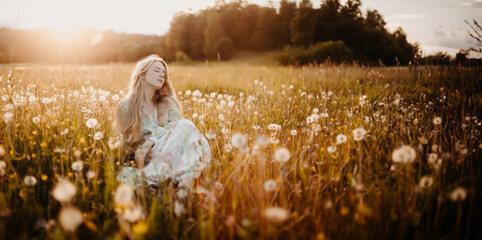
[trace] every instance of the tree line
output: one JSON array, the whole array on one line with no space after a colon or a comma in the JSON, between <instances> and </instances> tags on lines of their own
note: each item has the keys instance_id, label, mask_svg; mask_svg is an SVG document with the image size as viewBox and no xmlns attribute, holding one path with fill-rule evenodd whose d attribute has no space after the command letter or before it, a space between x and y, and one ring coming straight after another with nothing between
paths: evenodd
<instances>
[{"instance_id":1,"label":"tree line","mask_svg":"<svg viewBox=\"0 0 482 240\"><path fill-rule=\"evenodd\" d=\"M388 29L382 15L376 10L368 10L363 13L361 9L361 0L348 0L343 4L338 0L325 0L319 8L314 8L310 0L302 0L299 4L286 0L281 0L278 8L249 4L245 1L240 0L227 3L221 0L213 7L194 13L177 13L171 22L170 30L165 36L161 51L163 55L171 59L188 56L193 59L215 59L220 58L229 59L237 52L245 50L258 51L270 51L284 48L287 56L299 55L307 61L317 57L309 57L309 49L319 49L323 42L332 42L337 44L323 44L329 47L341 47L343 55L335 57L342 60L344 55L347 60L356 60L362 63L382 63L387 65L402 64L407 64L415 59L419 49L418 45L407 41L405 32L400 28L391 33ZM327 49L323 51L332 52ZM322 54L321 58L327 56Z\"/></svg>"},{"instance_id":2,"label":"tree line","mask_svg":"<svg viewBox=\"0 0 482 240\"><path fill-rule=\"evenodd\" d=\"M213 6L194 13L179 12L172 19L169 31L163 36L116 33L112 31L97 32L92 28L82 28L67 36L50 30L42 29L26 30L0 29L0 62L29 62L33 61L94 63L107 62L131 62L151 53L157 53L168 60L226 60L243 51L253 51L257 52L280 51L278 59L281 64L304 64L328 60L337 61L356 61L362 64L383 64L388 65L407 64L415 59L419 53L418 43L408 43L405 32L400 28L392 32L386 28L386 23L379 11L369 9L362 13L360 0L347 0L343 4L338 0L326 0L316 9L309 0L302 0L299 4L288 0L281 0L278 7L251 4L243 0L227 2L220 0Z\"/></svg>"}]
</instances>

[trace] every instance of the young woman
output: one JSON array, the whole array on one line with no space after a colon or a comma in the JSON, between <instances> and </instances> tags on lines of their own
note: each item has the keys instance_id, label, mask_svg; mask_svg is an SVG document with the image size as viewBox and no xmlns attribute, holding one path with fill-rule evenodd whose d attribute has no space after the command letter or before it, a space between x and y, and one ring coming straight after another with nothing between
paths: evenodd
<instances>
[{"instance_id":1,"label":"young woman","mask_svg":"<svg viewBox=\"0 0 482 240\"><path fill-rule=\"evenodd\" d=\"M151 55L137 62L136 67L132 75L128 93L125 99L120 101L116 110L115 126L122 136L125 147L136 151L135 157L138 169L127 167L123 168L117 178L123 182L128 182L134 185L138 184L143 172L150 185L156 185L160 182L170 178L182 186L192 189L195 178L199 177L202 170L210 163L211 155L209 144L205 138L191 121L183 118L181 106L177 99L175 92L169 80L167 65L163 59L156 55Z\"/></svg>"}]
</instances>

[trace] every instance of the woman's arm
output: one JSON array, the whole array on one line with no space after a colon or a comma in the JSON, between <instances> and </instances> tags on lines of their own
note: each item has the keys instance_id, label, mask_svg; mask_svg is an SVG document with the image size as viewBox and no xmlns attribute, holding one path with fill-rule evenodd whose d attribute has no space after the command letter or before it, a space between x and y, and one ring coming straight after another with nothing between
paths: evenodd
<instances>
[{"instance_id":1,"label":"woman's arm","mask_svg":"<svg viewBox=\"0 0 482 240\"><path fill-rule=\"evenodd\" d=\"M148 139L139 147L135 154L135 158L137 165L139 169L143 169L144 165L144 161L145 157L149 152L152 148L154 144L154 142L149 139Z\"/></svg>"}]
</instances>

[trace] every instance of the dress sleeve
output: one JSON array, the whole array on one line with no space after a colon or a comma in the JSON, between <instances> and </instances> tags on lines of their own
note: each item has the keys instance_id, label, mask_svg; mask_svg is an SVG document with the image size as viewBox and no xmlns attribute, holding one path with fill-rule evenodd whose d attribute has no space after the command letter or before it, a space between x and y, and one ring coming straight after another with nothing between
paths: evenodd
<instances>
[{"instance_id":1,"label":"dress sleeve","mask_svg":"<svg viewBox=\"0 0 482 240\"><path fill-rule=\"evenodd\" d=\"M184 118L183 117L182 115L179 111L173 110L169 110L168 115L168 120L169 122L174 121L180 120Z\"/></svg>"},{"instance_id":2,"label":"dress sleeve","mask_svg":"<svg viewBox=\"0 0 482 240\"><path fill-rule=\"evenodd\" d=\"M169 131L162 127L157 127L147 139L148 140L153 141L151 142L157 143L159 140L161 138Z\"/></svg>"}]
</instances>

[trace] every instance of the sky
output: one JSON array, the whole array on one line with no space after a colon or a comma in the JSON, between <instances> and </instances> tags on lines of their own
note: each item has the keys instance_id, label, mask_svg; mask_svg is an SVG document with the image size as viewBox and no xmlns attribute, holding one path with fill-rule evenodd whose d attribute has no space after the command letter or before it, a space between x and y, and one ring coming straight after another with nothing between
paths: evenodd
<instances>
[{"instance_id":1,"label":"sky","mask_svg":"<svg viewBox=\"0 0 482 240\"><path fill-rule=\"evenodd\" d=\"M51 29L66 33L84 26L91 26L100 31L110 29L119 32L164 35L169 29L170 21L176 12L194 12L214 5L216 0L81 0L0 0L0 27L5 27L17 29L31 29L39 27ZM454 56L461 49L465 49L471 46L475 46L475 42L467 34L468 26L463 20L473 21L472 20L482 21L482 0L362 0L362 9L376 9L383 15L388 27L392 31L400 27L406 32L409 42L419 42L424 54L428 54L443 51ZM278 6L278 0L248 0L248 2L264 5ZM319 7L322 0L311 0L314 7ZM482 57L481 53L477 55L471 54L470 57Z\"/></svg>"}]
</instances>

